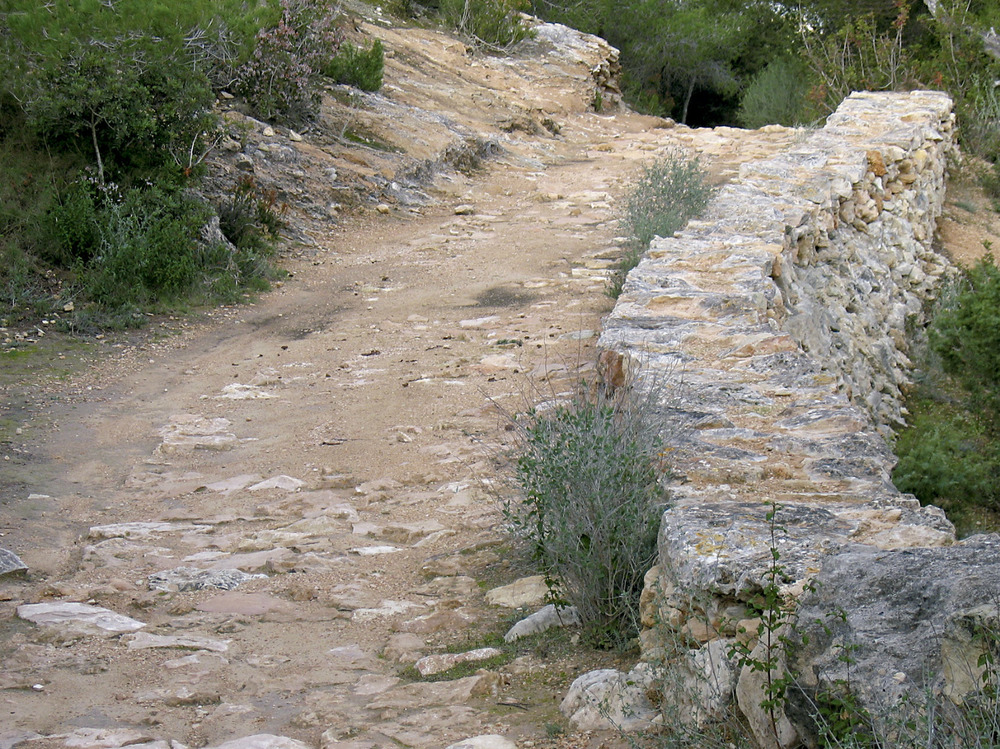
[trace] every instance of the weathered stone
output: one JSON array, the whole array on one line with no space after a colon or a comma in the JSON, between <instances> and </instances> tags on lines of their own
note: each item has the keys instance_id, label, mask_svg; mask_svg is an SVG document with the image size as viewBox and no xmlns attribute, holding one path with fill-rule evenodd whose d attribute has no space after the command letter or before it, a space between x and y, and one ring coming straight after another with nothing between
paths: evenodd
<instances>
[{"instance_id":1,"label":"weathered stone","mask_svg":"<svg viewBox=\"0 0 1000 749\"><path fill-rule=\"evenodd\" d=\"M506 633L504 638L506 642L512 642L521 638L541 633L555 627L579 626L580 622L578 613L575 607L570 606L557 608L554 604L549 604L533 614L518 622Z\"/></svg>"},{"instance_id":2,"label":"weathered stone","mask_svg":"<svg viewBox=\"0 0 1000 749\"><path fill-rule=\"evenodd\" d=\"M12 552L6 549L0 548L0 577L13 573L23 571L28 569L19 557Z\"/></svg>"},{"instance_id":3,"label":"weathered stone","mask_svg":"<svg viewBox=\"0 0 1000 749\"><path fill-rule=\"evenodd\" d=\"M445 631L454 632L461 632L468 628L474 621L473 617L458 610L448 609L421 616L397 625L397 631L418 634L428 634Z\"/></svg>"},{"instance_id":4,"label":"weathered stone","mask_svg":"<svg viewBox=\"0 0 1000 749\"><path fill-rule=\"evenodd\" d=\"M138 730L129 728L92 728L86 727L77 729L69 733L49 737L47 738L59 740L62 745L70 749L114 749L119 747L154 741L153 737L148 734Z\"/></svg>"},{"instance_id":5,"label":"weathered stone","mask_svg":"<svg viewBox=\"0 0 1000 749\"><path fill-rule=\"evenodd\" d=\"M296 491L305 485L305 482L297 478L285 475L279 475L270 478L248 487L248 491L261 491L269 489L278 489L286 491Z\"/></svg>"},{"instance_id":6,"label":"weathered stone","mask_svg":"<svg viewBox=\"0 0 1000 749\"><path fill-rule=\"evenodd\" d=\"M495 693L499 686L500 678L498 674L487 672L451 681L431 682L420 682L398 686L376 697L370 701L367 707L374 710L399 709L411 709L416 705L430 706L435 705L462 705L477 697L489 696Z\"/></svg>"},{"instance_id":7,"label":"weathered stone","mask_svg":"<svg viewBox=\"0 0 1000 749\"><path fill-rule=\"evenodd\" d=\"M398 633L391 636L382 653L383 657L389 662L406 663L414 663L421 658L426 647L425 639L413 633Z\"/></svg>"},{"instance_id":8,"label":"weathered stone","mask_svg":"<svg viewBox=\"0 0 1000 749\"><path fill-rule=\"evenodd\" d=\"M480 735L482 736L471 737L450 745L445 749L517 749L516 743L502 736L496 735Z\"/></svg>"},{"instance_id":9,"label":"weathered stone","mask_svg":"<svg viewBox=\"0 0 1000 749\"><path fill-rule=\"evenodd\" d=\"M180 415L172 417L171 422L159 431L163 441L159 449L167 453L186 450L202 449L213 450L228 450L234 448L238 441L236 435L228 431L232 423L224 418L208 418L198 415Z\"/></svg>"},{"instance_id":10,"label":"weathered stone","mask_svg":"<svg viewBox=\"0 0 1000 749\"><path fill-rule=\"evenodd\" d=\"M569 721L573 729L580 731L610 729L632 732L650 728L653 718L658 714L645 693L653 684L652 672L648 664L640 664L628 674L612 669L604 669L587 673L575 679L560 706L560 711Z\"/></svg>"},{"instance_id":11,"label":"weathered stone","mask_svg":"<svg viewBox=\"0 0 1000 749\"><path fill-rule=\"evenodd\" d=\"M207 532L211 526L185 523L155 522L131 522L90 527L88 534L88 538L98 541L116 538L148 540L165 534L195 532Z\"/></svg>"},{"instance_id":12,"label":"weathered stone","mask_svg":"<svg viewBox=\"0 0 1000 749\"><path fill-rule=\"evenodd\" d=\"M146 626L146 624L98 606L72 602L55 602L53 603L25 604L17 607L17 613L20 618L42 626L51 627L70 635L95 635L110 637L136 631Z\"/></svg>"},{"instance_id":13,"label":"weathered stone","mask_svg":"<svg viewBox=\"0 0 1000 749\"><path fill-rule=\"evenodd\" d=\"M148 585L150 590L156 590L176 592L183 592L210 589L227 590L233 590L243 583L249 580L267 578L262 574L249 574L236 569L204 570L188 567L179 567L171 570L167 570L152 574L148 578Z\"/></svg>"},{"instance_id":14,"label":"weathered stone","mask_svg":"<svg viewBox=\"0 0 1000 749\"><path fill-rule=\"evenodd\" d=\"M785 705L780 701L771 708L768 690L769 685L788 678L787 654L781 643L789 634L789 627L784 626L771 633L770 644L763 638L755 646L748 657L748 662L740 669L735 694L740 710L761 749L792 749L799 746L799 733L787 715Z\"/></svg>"},{"instance_id":15,"label":"weathered stone","mask_svg":"<svg viewBox=\"0 0 1000 749\"><path fill-rule=\"evenodd\" d=\"M496 648L488 647L460 653L449 653L426 656L418 660L415 664L417 671L423 676L427 676L441 673L464 663L486 660L501 655L502 651Z\"/></svg>"},{"instance_id":16,"label":"weathered stone","mask_svg":"<svg viewBox=\"0 0 1000 749\"><path fill-rule=\"evenodd\" d=\"M495 588L486 593L486 601L491 605L515 609L536 607L544 603L546 597L549 593L549 589L545 582L545 576L538 575L519 579L511 584Z\"/></svg>"},{"instance_id":17,"label":"weathered stone","mask_svg":"<svg viewBox=\"0 0 1000 749\"><path fill-rule=\"evenodd\" d=\"M734 699L739 670L729 655L733 640L715 639L702 648L690 651L682 662L680 674L680 684L676 694L672 692L667 698L677 703L680 709L679 719L700 728L709 723L723 720Z\"/></svg>"},{"instance_id":18,"label":"weathered stone","mask_svg":"<svg viewBox=\"0 0 1000 749\"><path fill-rule=\"evenodd\" d=\"M228 642L207 637L189 635L175 636L164 636L143 632L139 632L127 638L126 642L129 649L145 649L176 648L194 650L204 650L222 653L228 651Z\"/></svg>"},{"instance_id":19,"label":"weathered stone","mask_svg":"<svg viewBox=\"0 0 1000 749\"><path fill-rule=\"evenodd\" d=\"M300 741L285 737L271 734L257 734L227 741L213 746L208 749L311 749L310 745Z\"/></svg>"},{"instance_id":20,"label":"weathered stone","mask_svg":"<svg viewBox=\"0 0 1000 749\"><path fill-rule=\"evenodd\" d=\"M863 546L850 547L823 560L823 566L815 578L814 590L801 598L790 661L801 691L792 692L789 713L804 734L813 731L809 699L818 691L849 683L859 707L878 713L908 694L922 693L926 686L942 690L954 703L961 703L982 686L976 681L984 642L975 635L997 630L997 593L1000 589L1000 536L992 534L971 537L948 548L913 549L884 551Z\"/></svg>"}]
</instances>

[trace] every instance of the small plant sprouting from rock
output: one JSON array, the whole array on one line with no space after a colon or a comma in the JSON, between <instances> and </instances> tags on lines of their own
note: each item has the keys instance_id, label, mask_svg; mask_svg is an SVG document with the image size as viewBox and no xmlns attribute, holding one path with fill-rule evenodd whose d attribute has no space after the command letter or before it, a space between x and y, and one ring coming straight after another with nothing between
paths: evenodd
<instances>
[{"instance_id":1,"label":"small plant sprouting from rock","mask_svg":"<svg viewBox=\"0 0 1000 749\"><path fill-rule=\"evenodd\" d=\"M677 151L671 151L658 160L644 167L638 179L624 197L624 206L620 221L623 230L628 239L624 254L615 267L609 280L607 294L615 300L621 295L628 272L634 268L655 236L668 237L681 229L693 218L701 214L707 206L713 190L707 181L707 175L697 158L688 156Z\"/></svg>"},{"instance_id":2,"label":"small plant sprouting from rock","mask_svg":"<svg viewBox=\"0 0 1000 749\"><path fill-rule=\"evenodd\" d=\"M533 410L511 421L516 435L516 457L512 468L519 496L505 502L505 516L516 536L528 542L533 560L549 580L553 599L575 605L593 644L610 648L625 645L637 634L643 577L655 560L659 516L666 497L661 481L667 470L662 457L663 437L646 397L628 388L590 393L583 386L572 399L546 410Z\"/></svg>"},{"instance_id":3,"label":"small plant sprouting from rock","mask_svg":"<svg viewBox=\"0 0 1000 749\"><path fill-rule=\"evenodd\" d=\"M762 673L764 678L763 698L759 706L767 713L770 729L776 742L780 745L779 720L783 714L787 690L794 682L794 676L783 667L783 653L789 641L785 633L794 616L794 603L787 600L781 589L781 585L787 582L784 567L780 562L780 552L778 546L778 535L785 531L776 521L781 505L772 501L765 517L768 524L770 563L767 569L761 594L760 614L753 638L736 638L729 652L729 657L734 659L739 667ZM748 634L744 628L739 634Z\"/></svg>"}]
</instances>

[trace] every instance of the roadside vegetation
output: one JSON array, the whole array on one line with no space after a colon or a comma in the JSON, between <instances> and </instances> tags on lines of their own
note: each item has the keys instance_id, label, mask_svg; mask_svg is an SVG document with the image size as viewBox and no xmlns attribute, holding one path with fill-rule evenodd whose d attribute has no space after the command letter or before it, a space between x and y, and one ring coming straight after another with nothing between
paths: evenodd
<instances>
[{"instance_id":1,"label":"roadside vegetation","mask_svg":"<svg viewBox=\"0 0 1000 749\"><path fill-rule=\"evenodd\" d=\"M381 84L383 50L379 44L362 50L344 44L335 6L325 0L273 0L250 4L235 0L178 0L169 4L130 0L74 0L44 4L26 0L9 0L0 13L0 159L5 168L0 187L0 326L14 326L49 317L73 333L139 326L151 312L186 308L193 304L237 301L265 288L277 274L273 261L283 211L274 194L246 179L233 184L227 197L210 201L199 192L206 159L223 135L214 102L222 90L242 97L251 114L268 121L299 125L316 114L320 84L331 79L375 91Z\"/></svg>"},{"instance_id":2,"label":"roadside vegetation","mask_svg":"<svg viewBox=\"0 0 1000 749\"><path fill-rule=\"evenodd\" d=\"M901 490L913 493L925 504L935 504L944 508L962 535L1000 529L1000 272L991 253L963 273L938 302L929 331L924 377L907 404L911 412L910 426L899 434L896 449L900 459L892 479Z\"/></svg>"},{"instance_id":3,"label":"roadside vegetation","mask_svg":"<svg viewBox=\"0 0 1000 749\"><path fill-rule=\"evenodd\" d=\"M581 382L574 395L541 408L529 408L525 413L506 415L513 438L509 466L510 492L501 505L513 540L524 549L531 565L546 578L553 604L575 606L589 644L600 648L631 649L639 632L639 602L645 573L655 564L658 519L668 500L664 483L670 468L663 456L670 433L657 417L659 391L643 394L627 385L617 388L591 387Z\"/></svg>"}]
</instances>

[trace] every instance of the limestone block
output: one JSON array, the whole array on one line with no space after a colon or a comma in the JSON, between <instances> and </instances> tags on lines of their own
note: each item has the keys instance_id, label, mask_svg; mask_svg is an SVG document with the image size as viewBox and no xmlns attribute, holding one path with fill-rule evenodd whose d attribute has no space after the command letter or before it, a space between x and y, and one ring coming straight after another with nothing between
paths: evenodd
<instances>
[{"instance_id":1,"label":"limestone block","mask_svg":"<svg viewBox=\"0 0 1000 749\"><path fill-rule=\"evenodd\" d=\"M755 664L771 664L770 669L744 665L740 670L735 692L737 703L753 734L760 749L791 749L799 745L799 732L785 713L784 706L779 704L770 709L761 706L772 696L768 693L768 684L786 677L788 671L786 655L778 638L789 635L787 626L772 634L774 644L770 647L763 641L759 642L748 658Z\"/></svg>"},{"instance_id":2,"label":"limestone block","mask_svg":"<svg viewBox=\"0 0 1000 749\"><path fill-rule=\"evenodd\" d=\"M612 729L628 732L648 729L657 714L646 693L655 685L653 669L646 664L640 664L627 674L613 669L603 669L586 673L574 680L566 696L560 704L560 712L568 719L573 730L580 731Z\"/></svg>"},{"instance_id":3,"label":"limestone block","mask_svg":"<svg viewBox=\"0 0 1000 749\"><path fill-rule=\"evenodd\" d=\"M507 738L497 735L481 735L474 737L468 738L456 743L450 745L445 749L517 749L517 744Z\"/></svg>"},{"instance_id":4,"label":"limestone block","mask_svg":"<svg viewBox=\"0 0 1000 749\"><path fill-rule=\"evenodd\" d=\"M851 546L825 559L814 589L801 598L797 629L791 634L790 668L798 675L804 694L790 700L789 715L799 727L808 727L808 697L847 678L848 665L842 658L845 646L851 646L850 683L859 706L877 712L886 704L893 704L905 694L921 694L926 685L940 682L953 702L965 700L977 677L971 663L978 659L970 632L996 622L996 591L1000 589L1000 535L977 535L948 547L883 551L865 546Z\"/></svg>"},{"instance_id":5,"label":"limestone block","mask_svg":"<svg viewBox=\"0 0 1000 749\"><path fill-rule=\"evenodd\" d=\"M511 584L492 589L486 593L486 601L491 605L500 606L513 609L531 607L536 607L542 604L549 592L544 576L538 575L519 579Z\"/></svg>"},{"instance_id":6,"label":"limestone block","mask_svg":"<svg viewBox=\"0 0 1000 749\"><path fill-rule=\"evenodd\" d=\"M558 608L554 604L549 604L528 617L516 623L505 635L505 642L513 642L520 638L540 633L556 627L578 626L580 622L579 615L576 608L571 606Z\"/></svg>"},{"instance_id":7,"label":"limestone block","mask_svg":"<svg viewBox=\"0 0 1000 749\"><path fill-rule=\"evenodd\" d=\"M680 720L700 728L709 723L723 720L733 701L739 670L729 654L734 642L730 639L718 639L699 649L688 652L682 662L679 687L671 698L676 699L681 708Z\"/></svg>"},{"instance_id":8,"label":"limestone block","mask_svg":"<svg viewBox=\"0 0 1000 749\"><path fill-rule=\"evenodd\" d=\"M146 626L146 624L102 607L74 602L53 602L51 603L25 604L17 607L17 617L42 626L51 627L69 636L84 635L96 635L106 637L113 637L125 633L134 632Z\"/></svg>"}]
</instances>

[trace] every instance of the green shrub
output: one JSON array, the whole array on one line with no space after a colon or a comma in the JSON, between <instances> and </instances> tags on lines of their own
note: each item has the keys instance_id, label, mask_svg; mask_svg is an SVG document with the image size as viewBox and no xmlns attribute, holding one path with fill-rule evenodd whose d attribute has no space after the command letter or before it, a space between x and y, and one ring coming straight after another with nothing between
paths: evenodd
<instances>
[{"instance_id":1,"label":"green shrub","mask_svg":"<svg viewBox=\"0 0 1000 749\"><path fill-rule=\"evenodd\" d=\"M925 398L911 398L907 405L912 414L909 426L898 434L895 450L900 459L893 473L893 482L902 491L914 494L925 504L934 504L945 510L961 536L980 529L976 524L982 520L980 508L1000 509L1000 452L984 435L982 427L971 414L958 403Z\"/></svg>"},{"instance_id":2,"label":"green shrub","mask_svg":"<svg viewBox=\"0 0 1000 749\"><path fill-rule=\"evenodd\" d=\"M746 89L740 99L739 120L745 127L755 129L770 124L778 124L792 126L800 124L804 115L807 94L809 89L808 71L801 61L791 58L779 58L768 64L752 81Z\"/></svg>"},{"instance_id":3,"label":"green shrub","mask_svg":"<svg viewBox=\"0 0 1000 749\"><path fill-rule=\"evenodd\" d=\"M234 186L230 197L217 207L220 223L220 228L225 237L239 249L261 251L278 237L283 225L275 191L261 189L252 176L244 175L239 178Z\"/></svg>"},{"instance_id":4,"label":"green shrub","mask_svg":"<svg viewBox=\"0 0 1000 749\"><path fill-rule=\"evenodd\" d=\"M523 0L441 0L439 6L442 17L452 26L478 43L490 48L499 49L508 48L530 36L530 31L520 18L520 12L528 7L528 3Z\"/></svg>"},{"instance_id":5,"label":"green shrub","mask_svg":"<svg viewBox=\"0 0 1000 749\"><path fill-rule=\"evenodd\" d=\"M611 276L607 293L614 299L620 295L628 272L635 267L655 236L668 237L683 228L689 220L701 214L707 206L713 191L707 182L707 175L697 158L693 158L676 151L672 151L653 163L644 167L638 179L627 192L623 200L624 206L620 222L628 241L626 251Z\"/></svg>"},{"instance_id":6,"label":"green shrub","mask_svg":"<svg viewBox=\"0 0 1000 749\"><path fill-rule=\"evenodd\" d=\"M339 83L353 86L362 90L372 92L378 91L382 87L384 66L384 50L381 40L376 39L368 49L358 48L348 42L342 44L337 54L323 70L324 75Z\"/></svg>"},{"instance_id":7,"label":"green shrub","mask_svg":"<svg viewBox=\"0 0 1000 749\"><path fill-rule=\"evenodd\" d=\"M962 280L953 292L945 297L940 309L935 315L930 331L930 344L940 358L945 372L953 376L969 394L970 411L977 414L991 439L1000 439L1000 272L991 253L971 268L965 272Z\"/></svg>"},{"instance_id":8,"label":"green shrub","mask_svg":"<svg viewBox=\"0 0 1000 749\"><path fill-rule=\"evenodd\" d=\"M97 242L88 256L79 258L78 274L86 297L109 309L143 306L170 299L188 290L198 278L201 267L199 235L210 214L209 206L178 191L169 192L155 187L146 190L132 188L124 192L121 199L98 205L92 219L96 225Z\"/></svg>"},{"instance_id":9,"label":"green shrub","mask_svg":"<svg viewBox=\"0 0 1000 749\"><path fill-rule=\"evenodd\" d=\"M925 504L936 504L944 508L962 534L982 529L982 522L995 526L1000 508L1000 271L989 254L974 267L964 272L958 283L942 296L928 332L931 352L938 358L928 367L940 381L934 390L927 384L906 403L912 415L910 426L897 434L896 452L900 459L892 477L898 488L916 495Z\"/></svg>"},{"instance_id":10,"label":"green shrub","mask_svg":"<svg viewBox=\"0 0 1000 749\"><path fill-rule=\"evenodd\" d=\"M980 175L979 179L980 185L987 196L991 201L995 210L1000 213L1000 161L997 161Z\"/></svg>"},{"instance_id":11,"label":"green shrub","mask_svg":"<svg viewBox=\"0 0 1000 749\"><path fill-rule=\"evenodd\" d=\"M662 439L645 400L624 389L613 395L579 396L550 410L529 412L524 420L515 420L518 438L514 473L521 497L505 504L505 515L515 533L529 542L536 562L545 574L556 597L577 607L587 632L597 646L622 645L637 634L639 621L638 604L645 574L655 561L657 532L666 493L659 482L665 470L661 456Z\"/></svg>"}]
</instances>

